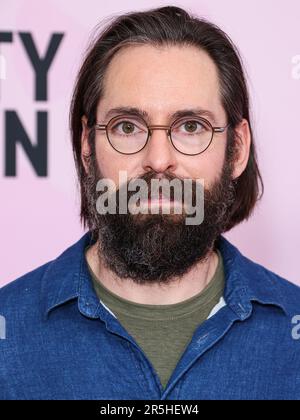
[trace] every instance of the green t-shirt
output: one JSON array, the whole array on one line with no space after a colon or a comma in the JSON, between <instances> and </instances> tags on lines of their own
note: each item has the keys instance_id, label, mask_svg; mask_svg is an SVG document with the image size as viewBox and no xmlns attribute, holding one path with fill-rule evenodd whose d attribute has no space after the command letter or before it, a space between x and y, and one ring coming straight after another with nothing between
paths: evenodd
<instances>
[{"instance_id":1,"label":"green t-shirt","mask_svg":"<svg viewBox=\"0 0 300 420\"><path fill-rule=\"evenodd\" d=\"M130 335L134 338L136 342L151 362L159 377L164 388L165 387L172 373L192 338L196 328L206 320L223 295L225 282L223 262L221 252L216 248L219 257L217 267L214 276L204 290L191 298L175 304L165 305L156 305L140 304L124 299L107 289L95 275L89 265L88 265L96 292L99 298L117 318Z\"/></svg>"}]
</instances>

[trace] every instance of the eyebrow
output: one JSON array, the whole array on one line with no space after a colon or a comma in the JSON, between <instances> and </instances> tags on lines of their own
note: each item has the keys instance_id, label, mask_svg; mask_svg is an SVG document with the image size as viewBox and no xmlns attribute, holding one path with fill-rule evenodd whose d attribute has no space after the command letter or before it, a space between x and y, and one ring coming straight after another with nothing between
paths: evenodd
<instances>
[{"instance_id":1,"label":"eyebrow","mask_svg":"<svg viewBox=\"0 0 300 420\"><path fill-rule=\"evenodd\" d=\"M216 123L216 118L213 112L205 109L199 108L188 108L179 110L174 113L168 113L167 115L169 119L175 119L187 116L194 116L194 117L198 116L207 117L211 122ZM149 122L150 116L147 111L136 107L119 106L121 107L116 107L111 109L106 113L104 117L106 121L116 115L122 114L126 114L134 116L142 117Z\"/></svg>"}]
</instances>

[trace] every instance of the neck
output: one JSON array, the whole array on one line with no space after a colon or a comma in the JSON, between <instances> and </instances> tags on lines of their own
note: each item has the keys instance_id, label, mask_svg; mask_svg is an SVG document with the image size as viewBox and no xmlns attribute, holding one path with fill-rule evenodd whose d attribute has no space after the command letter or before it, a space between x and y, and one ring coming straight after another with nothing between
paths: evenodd
<instances>
[{"instance_id":1,"label":"neck","mask_svg":"<svg viewBox=\"0 0 300 420\"><path fill-rule=\"evenodd\" d=\"M87 260L91 268L101 283L109 290L115 294L125 299L139 304L160 305L166 305L175 304L193 297L205 289L214 275L218 264L218 256L216 252L211 250L204 260L199 263L195 264L187 274L179 278L175 278L166 285L162 284L160 285L156 283L152 284L140 285L128 278L122 279L118 277L100 261L97 251L98 244L96 243L89 248L86 254Z\"/></svg>"}]
</instances>

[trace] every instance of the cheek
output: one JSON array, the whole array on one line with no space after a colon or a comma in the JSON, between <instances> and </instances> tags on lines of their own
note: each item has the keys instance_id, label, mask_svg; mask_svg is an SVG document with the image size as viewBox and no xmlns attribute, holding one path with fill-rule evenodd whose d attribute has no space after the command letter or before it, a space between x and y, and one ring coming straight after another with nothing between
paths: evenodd
<instances>
[{"instance_id":1,"label":"cheek","mask_svg":"<svg viewBox=\"0 0 300 420\"><path fill-rule=\"evenodd\" d=\"M188 171L190 177L194 179L204 179L205 185L207 188L211 187L216 180L219 179L223 167L225 156L225 147L211 147L202 154L191 159L185 164Z\"/></svg>"},{"instance_id":2,"label":"cheek","mask_svg":"<svg viewBox=\"0 0 300 420\"><path fill-rule=\"evenodd\" d=\"M106 140L101 138L102 141L99 141L96 145L96 157L98 166L104 178L111 179L118 187L119 183L119 171L126 171L128 180L133 176L132 174L134 166L134 158L129 156L123 155L114 150Z\"/></svg>"}]
</instances>

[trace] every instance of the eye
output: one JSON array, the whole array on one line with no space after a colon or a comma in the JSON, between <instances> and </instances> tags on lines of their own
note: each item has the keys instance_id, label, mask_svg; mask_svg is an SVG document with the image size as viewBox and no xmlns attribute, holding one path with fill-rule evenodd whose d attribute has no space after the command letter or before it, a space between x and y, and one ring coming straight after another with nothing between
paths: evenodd
<instances>
[{"instance_id":1,"label":"eye","mask_svg":"<svg viewBox=\"0 0 300 420\"><path fill-rule=\"evenodd\" d=\"M203 132L205 132L207 127L201 122L197 120L189 120L187 121L186 121L180 125L180 128L183 128L184 132L183 130L184 133L193 134L199 134Z\"/></svg>"},{"instance_id":2,"label":"eye","mask_svg":"<svg viewBox=\"0 0 300 420\"><path fill-rule=\"evenodd\" d=\"M196 118L183 118L176 122L173 127L173 133L175 133L178 135L183 135L187 137L189 136L202 135L207 134L211 129L208 123L204 120Z\"/></svg>"},{"instance_id":3,"label":"eye","mask_svg":"<svg viewBox=\"0 0 300 420\"><path fill-rule=\"evenodd\" d=\"M135 124L129 121L122 121L124 122L120 122L117 124L112 128L113 130L118 132L118 134L124 134L129 135L133 133L134 133L135 125Z\"/></svg>"},{"instance_id":4,"label":"eye","mask_svg":"<svg viewBox=\"0 0 300 420\"><path fill-rule=\"evenodd\" d=\"M119 120L119 121L114 123L114 124L111 128L111 130L114 134L122 136L122 135L127 136L129 136L136 135L146 130L142 127L142 124L137 121L133 120Z\"/></svg>"}]
</instances>

